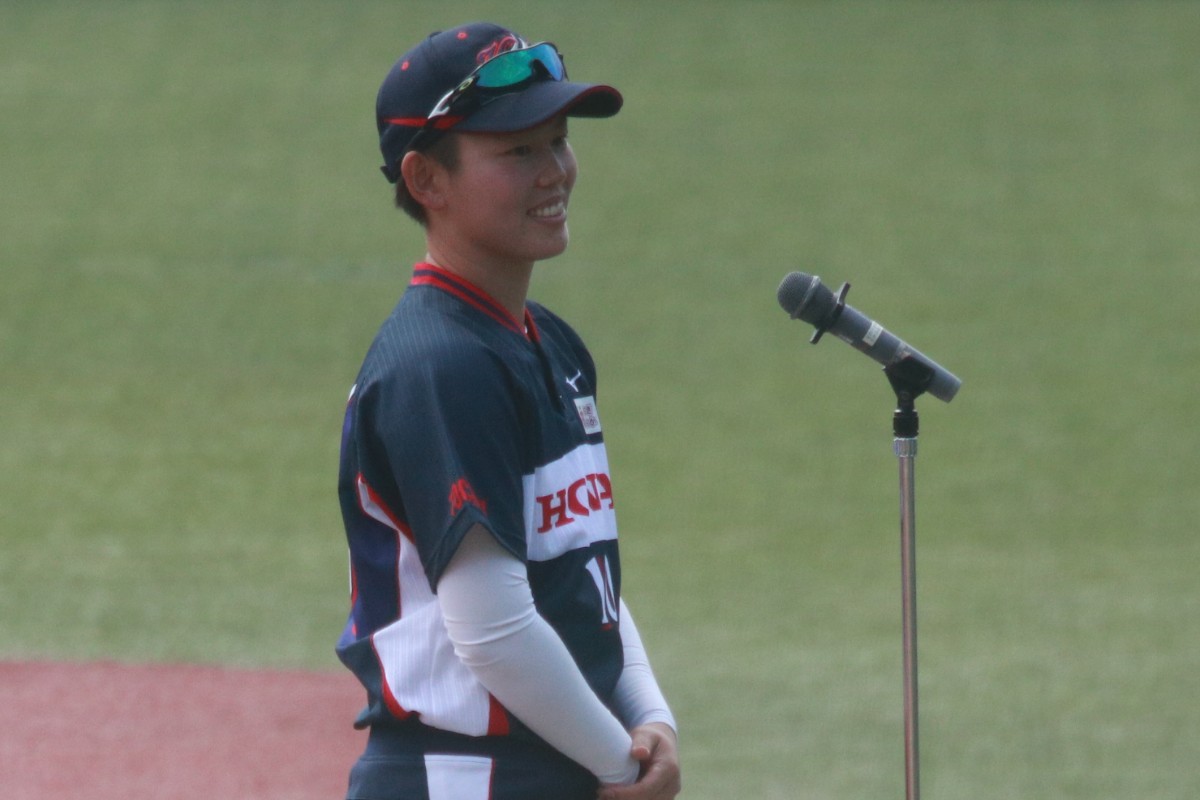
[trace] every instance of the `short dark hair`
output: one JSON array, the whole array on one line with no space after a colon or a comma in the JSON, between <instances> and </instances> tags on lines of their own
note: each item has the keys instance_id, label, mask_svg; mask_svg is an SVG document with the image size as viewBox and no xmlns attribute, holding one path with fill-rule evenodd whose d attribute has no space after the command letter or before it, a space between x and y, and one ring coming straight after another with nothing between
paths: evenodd
<instances>
[{"instance_id":1,"label":"short dark hair","mask_svg":"<svg viewBox=\"0 0 1200 800\"><path fill-rule=\"evenodd\" d=\"M456 134L448 133L439 137L427 147L421 148L421 152L449 171L457 170L459 163L459 152ZM423 226L427 224L426 210L409 192L403 175L400 175L395 185L395 205Z\"/></svg>"}]
</instances>

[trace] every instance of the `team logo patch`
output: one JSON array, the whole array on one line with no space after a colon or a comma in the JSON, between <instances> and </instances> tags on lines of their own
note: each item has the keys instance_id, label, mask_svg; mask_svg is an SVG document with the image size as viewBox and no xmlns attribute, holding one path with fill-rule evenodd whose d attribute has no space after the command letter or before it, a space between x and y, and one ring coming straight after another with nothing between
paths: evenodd
<instances>
[{"instance_id":1,"label":"team logo patch","mask_svg":"<svg viewBox=\"0 0 1200 800\"><path fill-rule=\"evenodd\" d=\"M476 62L481 65L501 54L516 49L525 47L528 45L523 41L510 33L498 39L490 45L477 53Z\"/></svg>"},{"instance_id":2,"label":"team logo patch","mask_svg":"<svg viewBox=\"0 0 1200 800\"><path fill-rule=\"evenodd\" d=\"M562 528L574 523L581 517L589 517L592 513L614 508L611 480L606 473L593 473L576 480L567 487L536 498L540 513L540 523L537 529L537 533L546 533L554 529Z\"/></svg>"},{"instance_id":3,"label":"team logo patch","mask_svg":"<svg viewBox=\"0 0 1200 800\"><path fill-rule=\"evenodd\" d=\"M479 497L469 482L465 478L461 478L452 485L449 497L450 515L454 516L466 505L474 506L487 514L487 503Z\"/></svg>"},{"instance_id":4,"label":"team logo patch","mask_svg":"<svg viewBox=\"0 0 1200 800\"><path fill-rule=\"evenodd\" d=\"M594 396L576 397L574 400L580 420L586 433L591 434L599 433L601 430L601 426L596 407Z\"/></svg>"}]
</instances>

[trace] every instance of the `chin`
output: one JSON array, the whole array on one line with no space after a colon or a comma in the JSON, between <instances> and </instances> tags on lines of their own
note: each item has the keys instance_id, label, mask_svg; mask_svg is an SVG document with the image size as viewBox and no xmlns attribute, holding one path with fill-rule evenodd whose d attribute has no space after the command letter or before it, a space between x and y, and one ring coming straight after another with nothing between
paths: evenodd
<instances>
[{"instance_id":1,"label":"chin","mask_svg":"<svg viewBox=\"0 0 1200 800\"><path fill-rule=\"evenodd\" d=\"M539 255L536 256L534 260L546 260L562 254L567 249L569 242L569 237L564 227L561 237L556 242L548 243L545 247L540 249Z\"/></svg>"}]
</instances>

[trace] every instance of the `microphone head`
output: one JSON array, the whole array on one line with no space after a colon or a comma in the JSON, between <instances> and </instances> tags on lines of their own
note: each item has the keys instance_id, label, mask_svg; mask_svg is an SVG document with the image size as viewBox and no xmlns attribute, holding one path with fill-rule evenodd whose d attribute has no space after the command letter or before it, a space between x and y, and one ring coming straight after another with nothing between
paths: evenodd
<instances>
[{"instance_id":1,"label":"microphone head","mask_svg":"<svg viewBox=\"0 0 1200 800\"><path fill-rule=\"evenodd\" d=\"M784 277L777 291L777 300L784 311L794 319L806 296L818 279L801 272L791 272Z\"/></svg>"},{"instance_id":2,"label":"microphone head","mask_svg":"<svg viewBox=\"0 0 1200 800\"><path fill-rule=\"evenodd\" d=\"M837 302L832 291L823 285L818 277L808 275L801 272L793 272L785 276L777 291L777 298L780 305L793 319L799 319L822 328L826 320L836 307Z\"/></svg>"}]
</instances>

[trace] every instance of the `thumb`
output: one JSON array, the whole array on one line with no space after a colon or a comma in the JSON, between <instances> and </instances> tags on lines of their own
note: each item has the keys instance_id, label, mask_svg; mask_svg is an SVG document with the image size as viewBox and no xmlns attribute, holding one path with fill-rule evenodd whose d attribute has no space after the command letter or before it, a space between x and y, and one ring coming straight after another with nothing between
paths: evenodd
<instances>
[{"instance_id":1,"label":"thumb","mask_svg":"<svg viewBox=\"0 0 1200 800\"><path fill-rule=\"evenodd\" d=\"M642 730L638 730L633 733L632 738L631 757L638 761L643 762L649 760L653 752L655 743L653 735L646 731Z\"/></svg>"}]
</instances>

